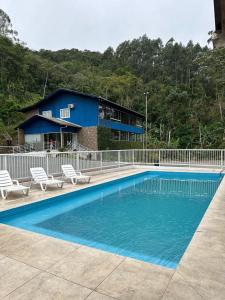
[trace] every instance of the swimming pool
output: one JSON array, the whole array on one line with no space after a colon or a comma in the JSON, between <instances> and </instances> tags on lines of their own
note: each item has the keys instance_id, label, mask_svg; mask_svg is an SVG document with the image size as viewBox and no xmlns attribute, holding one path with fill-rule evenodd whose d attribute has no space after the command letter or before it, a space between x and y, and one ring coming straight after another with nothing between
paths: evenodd
<instances>
[{"instance_id":1,"label":"swimming pool","mask_svg":"<svg viewBox=\"0 0 225 300\"><path fill-rule=\"evenodd\" d=\"M6 224L70 241L82 244L125 256L131 257L170 268L176 268L207 208L215 193L222 178L220 174L213 174L162 172L146 172L94 186L45 200L6 211L0 212L0 222Z\"/></svg>"}]
</instances>

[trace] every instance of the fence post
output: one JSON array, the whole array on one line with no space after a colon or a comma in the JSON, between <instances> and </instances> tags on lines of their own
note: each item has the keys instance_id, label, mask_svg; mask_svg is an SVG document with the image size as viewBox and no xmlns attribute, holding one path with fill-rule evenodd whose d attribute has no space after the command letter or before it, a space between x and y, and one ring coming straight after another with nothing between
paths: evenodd
<instances>
[{"instance_id":1,"label":"fence post","mask_svg":"<svg viewBox=\"0 0 225 300\"><path fill-rule=\"evenodd\" d=\"M120 149L118 152L118 165L120 168Z\"/></svg>"},{"instance_id":2,"label":"fence post","mask_svg":"<svg viewBox=\"0 0 225 300\"><path fill-rule=\"evenodd\" d=\"M159 148L159 155L158 164L160 167L161 163L161 150Z\"/></svg>"},{"instance_id":3,"label":"fence post","mask_svg":"<svg viewBox=\"0 0 225 300\"><path fill-rule=\"evenodd\" d=\"M221 167L223 167L223 150L221 150Z\"/></svg>"},{"instance_id":4,"label":"fence post","mask_svg":"<svg viewBox=\"0 0 225 300\"><path fill-rule=\"evenodd\" d=\"M132 153L132 162L134 166L135 157L134 156L134 152L135 150L133 148Z\"/></svg>"},{"instance_id":5,"label":"fence post","mask_svg":"<svg viewBox=\"0 0 225 300\"><path fill-rule=\"evenodd\" d=\"M6 171L7 169L7 155L5 155L4 158L4 167Z\"/></svg>"},{"instance_id":6,"label":"fence post","mask_svg":"<svg viewBox=\"0 0 225 300\"><path fill-rule=\"evenodd\" d=\"M191 166L191 154L190 149L188 153L189 156L188 161L188 165L190 169Z\"/></svg>"},{"instance_id":7,"label":"fence post","mask_svg":"<svg viewBox=\"0 0 225 300\"><path fill-rule=\"evenodd\" d=\"M80 170L79 161L79 152L76 152L76 169L79 170Z\"/></svg>"},{"instance_id":8,"label":"fence post","mask_svg":"<svg viewBox=\"0 0 225 300\"><path fill-rule=\"evenodd\" d=\"M103 166L102 153L101 151L100 154L100 166L102 172Z\"/></svg>"},{"instance_id":9,"label":"fence post","mask_svg":"<svg viewBox=\"0 0 225 300\"><path fill-rule=\"evenodd\" d=\"M47 171L46 169L48 175L49 173L49 159L48 155L49 155L47 152L46 157L46 167Z\"/></svg>"}]
</instances>

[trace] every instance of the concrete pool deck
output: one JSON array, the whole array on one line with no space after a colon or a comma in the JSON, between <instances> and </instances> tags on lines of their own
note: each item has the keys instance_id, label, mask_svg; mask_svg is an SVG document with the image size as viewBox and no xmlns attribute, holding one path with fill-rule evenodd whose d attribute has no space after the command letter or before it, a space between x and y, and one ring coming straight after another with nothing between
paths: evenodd
<instances>
[{"instance_id":1,"label":"concrete pool deck","mask_svg":"<svg viewBox=\"0 0 225 300\"><path fill-rule=\"evenodd\" d=\"M67 242L31 232L0 224L0 299L73 299L104 300L117 299L126 300L133 299L137 300L166 299L174 300L179 299L225 299L225 180L224 178L176 270L166 268L87 247ZM12 196L6 201L0 201L0 210L4 210L67 192L87 186L87 185L73 186L67 183L63 190L52 189L44 193L35 187L29 197ZM124 170L93 176L92 184L95 184L156 168L152 168L140 167L135 169ZM194 169L157 168L158 170L191 171Z\"/></svg>"}]
</instances>

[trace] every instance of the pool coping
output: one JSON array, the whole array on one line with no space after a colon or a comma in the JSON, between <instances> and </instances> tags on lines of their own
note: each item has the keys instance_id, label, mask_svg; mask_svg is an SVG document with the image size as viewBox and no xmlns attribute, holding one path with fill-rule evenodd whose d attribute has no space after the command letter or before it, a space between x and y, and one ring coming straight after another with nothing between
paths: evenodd
<instances>
[{"instance_id":1,"label":"pool coping","mask_svg":"<svg viewBox=\"0 0 225 300\"><path fill-rule=\"evenodd\" d=\"M120 248L110 245L102 243L89 239L89 240L79 237L70 237L69 235L58 232L50 229L40 228L32 224L25 225L18 225L8 224L3 222L3 224L9 225L14 227L23 229L32 232L49 236L66 241L87 246L93 248L109 252L115 254L136 259L149 263L157 265L171 269L176 269L179 263L180 262L174 262L167 259L158 258L157 256L148 255L144 255ZM135 174L131 174L119 177L119 178L110 179L89 185L84 187L80 187L74 191L68 191L56 196L50 197L46 199L42 199L13 208L7 209L0 212L0 216L4 218L8 215L16 215L16 214L30 209L30 208L34 210L44 203L48 203L51 204L51 201L57 202L63 200L63 196L74 194L74 196L81 191L93 191L96 187L100 186L104 186L110 183L116 183L124 179L131 179L139 175L149 174L149 170L147 169L140 172L135 172ZM173 170L172 173L184 173L207 174L219 174L214 172L187 172L183 170L179 172ZM150 171L154 172L153 175L163 172L164 173L171 173L171 171L165 171L156 169Z\"/></svg>"},{"instance_id":2,"label":"pool coping","mask_svg":"<svg viewBox=\"0 0 225 300\"><path fill-rule=\"evenodd\" d=\"M143 169L142 171L135 172L134 174L120 176L113 179L108 179L95 183L89 183L88 185L82 186L77 187L76 190L71 190L65 191L64 192L62 188L62 193L58 194L59 195L54 195L46 197L36 200L32 201L28 203L22 203L18 204L13 207L8 208L0 210L0 213L5 212L3 211L13 210L13 209L40 202L62 196L69 194L73 192L77 192L79 191L88 189L105 183L111 182L128 177L129 176L135 175L143 173ZM147 173L147 170L146 171Z\"/></svg>"},{"instance_id":3,"label":"pool coping","mask_svg":"<svg viewBox=\"0 0 225 300\"><path fill-rule=\"evenodd\" d=\"M173 273L169 282L165 288L163 295L160 299L188 299L186 294L194 296L197 299L210 299L215 298L222 299L222 292L225 292L225 280L223 275L225 270L220 258L225 258L224 252L225 248L225 178L223 178L214 196L188 246L176 269ZM143 168L140 166L141 170L136 172L132 169L132 174L136 174L141 173L145 170L173 171L190 172L195 171L191 168L173 168L173 169L166 167L147 167ZM107 179L90 186L95 186L113 180ZM220 171L210 169L205 171L208 173L217 173ZM123 176L119 176L114 180L127 177L127 174ZM15 228L15 232L27 230ZM202 172L204 170L195 169L196 172ZM165 269L165 267L155 266L158 268ZM111 296L111 294L106 291L106 295ZM39 235L41 234L31 233L31 235ZM51 237L47 237L47 239L52 239ZM91 247L89 251L93 251ZM150 264L144 262L142 264ZM19 205L24 207L24 204ZM118 256L116 255L111 253L111 255ZM96 250L101 252L103 250ZM82 186L79 190L83 189Z\"/></svg>"}]
</instances>

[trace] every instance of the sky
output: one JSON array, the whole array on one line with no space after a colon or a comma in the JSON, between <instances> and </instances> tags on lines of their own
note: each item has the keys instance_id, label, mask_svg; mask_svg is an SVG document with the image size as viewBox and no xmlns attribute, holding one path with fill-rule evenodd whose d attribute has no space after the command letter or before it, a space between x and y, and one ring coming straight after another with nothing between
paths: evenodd
<instances>
[{"instance_id":1,"label":"sky","mask_svg":"<svg viewBox=\"0 0 225 300\"><path fill-rule=\"evenodd\" d=\"M213 0L0 0L0 7L10 16L14 29L18 31L20 40L26 43L28 47L34 50L45 49L55 50L67 48L67 49L76 48L82 50L86 49L94 51L103 51L111 45L114 49L123 41L139 37L145 34L150 38L156 38L160 37L165 44L172 36L175 40L185 44L190 40L198 42L202 45L206 45L209 31L214 29L214 19Z\"/></svg>"}]
</instances>

